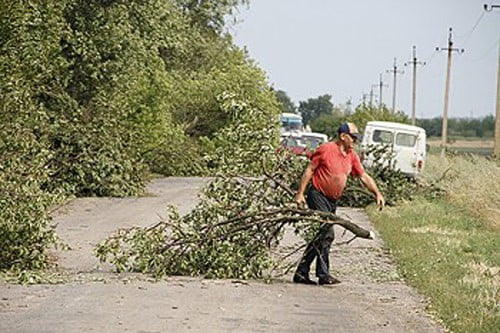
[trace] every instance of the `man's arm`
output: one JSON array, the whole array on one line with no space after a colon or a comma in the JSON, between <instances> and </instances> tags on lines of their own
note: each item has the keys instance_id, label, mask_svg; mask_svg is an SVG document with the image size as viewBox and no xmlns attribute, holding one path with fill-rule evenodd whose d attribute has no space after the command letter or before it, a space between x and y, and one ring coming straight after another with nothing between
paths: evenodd
<instances>
[{"instance_id":1,"label":"man's arm","mask_svg":"<svg viewBox=\"0 0 500 333\"><path fill-rule=\"evenodd\" d=\"M300 205L304 204L306 203L304 195L305 190L308 184L314 173L314 169L312 164L311 162L305 170L302 177L295 197L295 201Z\"/></svg>"},{"instance_id":2,"label":"man's arm","mask_svg":"<svg viewBox=\"0 0 500 333\"><path fill-rule=\"evenodd\" d=\"M384 207L385 203L385 200L383 196L378 189L378 188L374 180L365 171L361 176L360 178L363 183L367 189L368 188L376 197L376 201L377 203L380 207Z\"/></svg>"}]
</instances>

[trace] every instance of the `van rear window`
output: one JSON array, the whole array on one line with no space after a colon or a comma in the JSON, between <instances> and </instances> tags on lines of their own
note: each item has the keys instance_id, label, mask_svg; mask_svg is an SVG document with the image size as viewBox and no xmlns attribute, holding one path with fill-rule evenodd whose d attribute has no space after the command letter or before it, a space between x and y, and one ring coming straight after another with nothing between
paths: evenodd
<instances>
[{"instance_id":1,"label":"van rear window","mask_svg":"<svg viewBox=\"0 0 500 333\"><path fill-rule=\"evenodd\" d=\"M389 131L381 130L374 130L372 138L373 142L389 144L392 144L393 142L393 133Z\"/></svg>"},{"instance_id":2,"label":"van rear window","mask_svg":"<svg viewBox=\"0 0 500 333\"><path fill-rule=\"evenodd\" d=\"M417 136L415 135L405 133L398 133L396 136L396 145L409 147L413 147L415 144Z\"/></svg>"}]
</instances>

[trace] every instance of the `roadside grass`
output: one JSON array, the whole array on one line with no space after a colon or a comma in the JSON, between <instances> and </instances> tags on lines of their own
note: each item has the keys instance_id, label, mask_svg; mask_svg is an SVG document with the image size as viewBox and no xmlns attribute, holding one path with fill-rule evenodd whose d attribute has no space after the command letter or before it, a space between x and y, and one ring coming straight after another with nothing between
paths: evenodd
<instances>
[{"instance_id":1,"label":"roadside grass","mask_svg":"<svg viewBox=\"0 0 500 333\"><path fill-rule=\"evenodd\" d=\"M422 198L396 207L389 207L380 212L373 208L367 209L370 216L397 262L400 275L421 293L430 299L429 311L441 319L448 328L455 332L498 332L500 325L500 233L484 228L482 223L462 209L443 201L430 202Z\"/></svg>"},{"instance_id":2,"label":"roadside grass","mask_svg":"<svg viewBox=\"0 0 500 333\"><path fill-rule=\"evenodd\" d=\"M455 156L444 158L434 155L429 155L427 159L423 176L426 183L434 183L439 181L439 185L445 190L446 201L459 206L484 222L486 227L500 232L500 164L499 160L493 160L474 155L462 156Z\"/></svg>"},{"instance_id":3,"label":"roadside grass","mask_svg":"<svg viewBox=\"0 0 500 333\"><path fill-rule=\"evenodd\" d=\"M498 162L475 156L454 156L444 160L436 156L428 157L424 181L430 183L440 180L438 185L446 191L444 197L432 199L420 195L412 201L403 203L395 207L388 207L380 212L371 206L367 211L397 263L399 274L430 301L429 311L439 317L448 328L455 332L498 332L500 327L500 170Z\"/></svg>"}]
</instances>

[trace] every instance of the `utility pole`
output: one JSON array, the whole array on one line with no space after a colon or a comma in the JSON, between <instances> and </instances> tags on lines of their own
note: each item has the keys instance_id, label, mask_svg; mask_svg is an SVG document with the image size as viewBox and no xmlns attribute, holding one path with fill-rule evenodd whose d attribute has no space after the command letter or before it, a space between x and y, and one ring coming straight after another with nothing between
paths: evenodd
<instances>
[{"instance_id":1,"label":"utility pole","mask_svg":"<svg viewBox=\"0 0 500 333\"><path fill-rule=\"evenodd\" d=\"M499 46L498 66L497 81L497 91L496 110L495 131L494 145L494 149L493 156L497 158L500 158L500 44Z\"/></svg>"},{"instance_id":2,"label":"utility pole","mask_svg":"<svg viewBox=\"0 0 500 333\"><path fill-rule=\"evenodd\" d=\"M416 69L417 65L425 65L425 62L421 62L417 60L416 51L416 46L413 46L413 59L410 61L404 64L405 66L409 65L413 65L413 75L412 96L412 125L416 125Z\"/></svg>"},{"instance_id":3,"label":"utility pole","mask_svg":"<svg viewBox=\"0 0 500 333\"><path fill-rule=\"evenodd\" d=\"M372 85L370 91L370 108L373 107L373 102L374 96L378 96L375 94L374 93L373 88L379 86L377 85Z\"/></svg>"},{"instance_id":4,"label":"utility pole","mask_svg":"<svg viewBox=\"0 0 500 333\"><path fill-rule=\"evenodd\" d=\"M362 102L363 106L366 106L366 99L368 95L369 94L363 93L362 96Z\"/></svg>"},{"instance_id":5,"label":"utility pole","mask_svg":"<svg viewBox=\"0 0 500 333\"><path fill-rule=\"evenodd\" d=\"M387 85L384 85L382 78L382 74L380 72L379 77L379 109L382 110L383 101L382 97L383 91L383 87L387 87Z\"/></svg>"},{"instance_id":6,"label":"utility pole","mask_svg":"<svg viewBox=\"0 0 500 333\"><path fill-rule=\"evenodd\" d=\"M494 147L493 156L500 159L500 43L499 45L498 63L497 76L497 86L496 111L494 139ZM496 8L500 8L500 5L490 5L484 4L484 9L489 12Z\"/></svg>"},{"instance_id":7,"label":"utility pole","mask_svg":"<svg viewBox=\"0 0 500 333\"><path fill-rule=\"evenodd\" d=\"M464 49L453 48L452 33L452 27L449 28L448 47L446 48L442 48L436 47L436 51L442 51L446 50L448 52L447 71L446 76L445 95L443 116L442 123L442 136L441 153L441 157L445 156L447 140L447 133L448 111L449 90L450 82L450 76L451 68L452 52L455 51L462 53L464 52Z\"/></svg>"},{"instance_id":8,"label":"utility pole","mask_svg":"<svg viewBox=\"0 0 500 333\"><path fill-rule=\"evenodd\" d=\"M396 58L394 58L394 62L393 69L389 70L386 70L387 73L392 73L393 75L393 93L392 110L394 114L396 111L395 105L396 103L396 80L397 74L402 74L405 72L403 71L399 71L396 62Z\"/></svg>"}]
</instances>

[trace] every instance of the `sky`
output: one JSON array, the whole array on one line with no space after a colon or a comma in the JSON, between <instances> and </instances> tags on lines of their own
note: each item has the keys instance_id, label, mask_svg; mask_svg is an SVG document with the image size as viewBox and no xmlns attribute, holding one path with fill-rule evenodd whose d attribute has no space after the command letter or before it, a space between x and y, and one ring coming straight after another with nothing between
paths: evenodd
<instances>
[{"instance_id":1,"label":"sky","mask_svg":"<svg viewBox=\"0 0 500 333\"><path fill-rule=\"evenodd\" d=\"M233 35L236 44L247 49L250 56L266 73L270 82L275 89L285 91L296 105L301 101L327 94L331 95L333 104L344 103L351 98L353 105L361 103L363 94L369 94L372 87L378 103L380 73L385 85L382 95L383 103L392 108L393 84L393 74L385 72L393 69L394 57L399 70L405 71L396 79L396 108L411 116L412 66L403 65L413 59L412 46L416 46L418 61L426 62L425 66L417 66L417 84L416 113L418 118L429 118L442 116L444 107L445 83L447 63L447 51L435 51L436 47L448 48L449 27L453 29L452 39L454 48L465 49L465 53L452 52L448 117L482 117L495 114L499 55L500 27L500 7L486 13L483 4L500 5L500 0L334 0L250 0L250 5L241 7L237 16L238 22L227 30Z\"/></svg>"}]
</instances>

